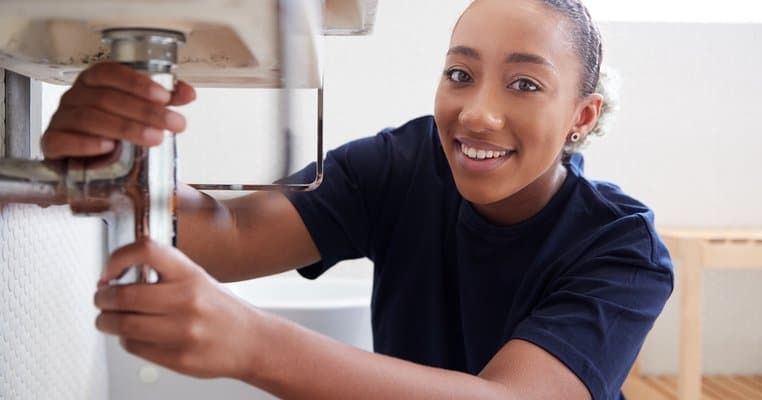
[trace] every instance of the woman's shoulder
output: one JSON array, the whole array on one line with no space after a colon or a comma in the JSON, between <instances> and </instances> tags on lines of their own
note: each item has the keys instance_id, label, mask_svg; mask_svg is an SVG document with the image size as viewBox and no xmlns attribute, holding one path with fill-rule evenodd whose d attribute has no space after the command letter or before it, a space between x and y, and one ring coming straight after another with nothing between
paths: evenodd
<instances>
[{"instance_id":1,"label":"woman's shoulder","mask_svg":"<svg viewBox=\"0 0 762 400\"><path fill-rule=\"evenodd\" d=\"M578 177L577 190L577 200L585 203L589 206L602 208L598 212L608 213L611 218L618 219L638 215L648 219L653 220L653 212L651 208L641 201L626 192L618 185L608 181L588 179L584 174L584 159L580 153L574 153L568 161L568 165L571 172Z\"/></svg>"},{"instance_id":2,"label":"woman's shoulder","mask_svg":"<svg viewBox=\"0 0 762 400\"><path fill-rule=\"evenodd\" d=\"M396 127L390 127L383 129L370 139L378 145L384 145L388 151L393 151L411 159L420 156L421 151L439 146L439 142L438 131L433 116L425 115L408 121Z\"/></svg>"},{"instance_id":3,"label":"woman's shoulder","mask_svg":"<svg viewBox=\"0 0 762 400\"><path fill-rule=\"evenodd\" d=\"M352 141L330 152L329 158L342 160L353 169L359 171L364 171L373 176L386 175L390 177L399 176L407 180L416 177L428 179L435 175L445 177L449 175L445 158L442 152L437 128L433 116L428 115L413 119L399 126L382 129L377 134Z\"/></svg>"},{"instance_id":4,"label":"woman's shoulder","mask_svg":"<svg viewBox=\"0 0 762 400\"><path fill-rule=\"evenodd\" d=\"M588 179L582 173L582 161L581 157L577 160L570 163L571 167L579 177L572 206L576 210L577 218L571 218L568 222L576 224L578 228L582 225L586 225L588 229L578 229L578 233L586 230L589 243L599 249L616 249L637 248L641 256L653 262L660 264L669 264L664 258L668 253L656 230L654 212L649 206L623 190L619 185L605 181Z\"/></svg>"},{"instance_id":5,"label":"woman's shoulder","mask_svg":"<svg viewBox=\"0 0 762 400\"><path fill-rule=\"evenodd\" d=\"M373 153L385 160L392 153L407 159L413 159L421 154L421 151L430 148L432 144L439 145L438 133L433 116L423 116L408 121L401 125L382 129L374 135L362 137L351 141L333 150L328 154L341 155L349 155L354 153L355 158L367 160L377 158L370 155Z\"/></svg>"}]
</instances>

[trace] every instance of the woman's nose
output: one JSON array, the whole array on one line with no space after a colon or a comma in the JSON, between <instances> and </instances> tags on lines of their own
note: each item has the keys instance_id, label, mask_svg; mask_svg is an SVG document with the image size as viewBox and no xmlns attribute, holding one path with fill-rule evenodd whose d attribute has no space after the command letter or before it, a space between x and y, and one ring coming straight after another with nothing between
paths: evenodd
<instances>
[{"instance_id":1,"label":"woman's nose","mask_svg":"<svg viewBox=\"0 0 762 400\"><path fill-rule=\"evenodd\" d=\"M480 92L470 101L464 105L459 115L459 122L467 129L473 132L486 132L502 130L505 126L505 116L502 107L494 100L493 95L485 92Z\"/></svg>"}]
</instances>

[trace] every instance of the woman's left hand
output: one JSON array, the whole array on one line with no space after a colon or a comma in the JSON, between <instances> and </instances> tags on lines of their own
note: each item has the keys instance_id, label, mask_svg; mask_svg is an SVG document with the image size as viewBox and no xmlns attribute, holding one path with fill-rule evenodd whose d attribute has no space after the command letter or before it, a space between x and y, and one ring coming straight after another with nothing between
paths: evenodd
<instances>
[{"instance_id":1,"label":"woman's left hand","mask_svg":"<svg viewBox=\"0 0 762 400\"><path fill-rule=\"evenodd\" d=\"M117 250L109 259L93 301L101 311L96 320L96 328L105 333L119 336L125 350L135 355L184 374L200 377L226 377L241 378L250 368L250 347L256 343L255 325L259 312L233 295L200 267L178 250L149 241L140 241ZM107 282L118 277L125 269L133 265L149 265L161 276L158 284L137 284L121 286L109 286Z\"/></svg>"}]
</instances>

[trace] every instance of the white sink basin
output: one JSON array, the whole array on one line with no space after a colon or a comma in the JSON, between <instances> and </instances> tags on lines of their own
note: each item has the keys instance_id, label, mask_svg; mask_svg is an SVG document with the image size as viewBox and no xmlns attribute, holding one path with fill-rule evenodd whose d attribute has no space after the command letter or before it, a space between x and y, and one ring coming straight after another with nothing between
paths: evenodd
<instances>
[{"instance_id":1,"label":"white sink basin","mask_svg":"<svg viewBox=\"0 0 762 400\"><path fill-rule=\"evenodd\" d=\"M266 277L237 283L233 286L236 294L257 306L275 311L289 309L311 310L318 309L338 309L350 307L368 306L370 299L371 282L363 279L346 279L328 278L313 281L296 277Z\"/></svg>"},{"instance_id":2,"label":"white sink basin","mask_svg":"<svg viewBox=\"0 0 762 400\"><path fill-rule=\"evenodd\" d=\"M279 87L280 56L278 46L278 0L227 1L219 0L0 0L0 66L49 83L69 84L83 68L108 57L108 48L100 43L100 31L111 27L166 29L184 32L188 44L180 49L177 76L198 86L227 87ZM324 0L322 10L318 1L289 2L295 11L290 28L292 45L300 56L290 85L297 87L312 88L319 87L321 75L317 36L321 34L366 34L372 29L377 0Z\"/></svg>"},{"instance_id":3,"label":"white sink basin","mask_svg":"<svg viewBox=\"0 0 762 400\"><path fill-rule=\"evenodd\" d=\"M357 279L319 279L315 281L298 278L273 277L253 280L239 283L234 286L234 292L240 297L261 309L284 317L308 328L357 347L372 351L372 337L370 323L370 300L372 285L370 281Z\"/></svg>"},{"instance_id":4,"label":"white sink basin","mask_svg":"<svg viewBox=\"0 0 762 400\"><path fill-rule=\"evenodd\" d=\"M372 351L372 337L370 323L370 305L371 284L370 280L325 278L314 281L299 278L283 277L270 277L228 285L238 296L263 310L282 316L313 330L354 346ZM124 352L115 338L108 338L107 349L109 384L109 400L152 400L169 399L204 400L215 398L230 400L271 400L276 398L249 385L229 379L202 380L190 378L152 364ZM258 340L255 336L250 340Z\"/></svg>"}]
</instances>

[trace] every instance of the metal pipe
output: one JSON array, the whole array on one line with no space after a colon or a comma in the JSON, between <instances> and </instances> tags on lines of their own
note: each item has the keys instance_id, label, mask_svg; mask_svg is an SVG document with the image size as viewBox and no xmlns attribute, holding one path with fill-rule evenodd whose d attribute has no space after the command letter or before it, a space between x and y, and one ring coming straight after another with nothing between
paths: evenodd
<instances>
[{"instance_id":1,"label":"metal pipe","mask_svg":"<svg viewBox=\"0 0 762 400\"><path fill-rule=\"evenodd\" d=\"M51 161L39 161L12 159L0 159L0 201L38 204L42 205L69 204L75 214L104 216L110 228L110 250L146 237L169 246L175 244L176 164L177 153L174 134L165 131L165 137L161 145L150 148L134 145L123 140L110 157L89 160ZM173 91L175 79L173 69L177 61L177 49L186 40L180 32L155 29L110 29L103 32L103 40L111 45L111 61L123 63L145 74L168 90ZM118 282L123 283L147 283L155 280L155 273L143 266L137 266Z\"/></svg>"},{"instance_id":2,"label":"metal pipe","mask_svg":"<svg viewBox=\"0 0 762 400\"><path fill-rule=\"evenodd\" d=\"M162 144L150 148L131 144L126 142L121 143L122 150L132 154L133 163L129 174L119 179L119 185L124 191L120 193L113 193L114 185L106 181L106 190L101 193L108 196L114 216L108 221L109 225L119 225L113 228L120 245L124 244L123 240L130 242L147 238L162 244L175 246L176 242L176 190L177 186L176 169L177 153L175 135L166 131ZM110 29L103 32L104 41L111 45L111 60L125 64L145 74L169 91L174 89L175 78L173 70L177 62L177 50L185 41L184 34L173 31L150 29ZM148 283L156 280L155 273L145 266L138 266L133 269L135 282ZM131 218L134 235L131 239L122 226ZM92 195L88 193L85 197L86 203ZM126 277L130 282L133 277ZM97 193L93 197L100 198Z\"/></svg>"},{"instance_id":3,"label":"metal pipe","mask_svg":"<svg viewBox=\"0 0 762 400\"><path fill-rule=\"evenodd\" d=\"M59 205L67 203L67 196L65 184L62 178L65 172L65 165L59 162L45 162L26 160L9 159L0 161L0 200L7 202L30 203L42 205Z\"/></svg>"},{"instance_id":4,"label":"metal pipe","mask_svg":"<svg viewBox=\"0 0 762 400\"><path fill-rule=\"evenodd\" d=\"M54 162L7 159L0 159L0 202L8 201L43 205L69 204L74 214L102 216L108 224L109 251L145 237L167 245L175 245L176 225L176 171L177 153L174 133L166 132L162 145L148 148L122 141L109 156L92 159L74 159ZM177 62L178 47L186 41L184 35L176 31L140 28L118 28L103 31L103 40L110 45L110 60L127 65L145 74L170 91L174 89L174 68ZM314 181L302 184L235 185L191 185L198 189L227 190L313 190L321 183L323 176L323 91L322 86L317 88L318 106L317 169ZM279 16L279 45L282 65L279 72L283 89L290 91L294 64L298 62L298 56L293 53L292 42L299 40L289 29L298 15L293 8L297 4L281 0ZM284 172L288 172L292 150L289 127L291 110L290 98L282 98L280 135L283 135ZM115 283L148 283L157 281L156 273L143 266L136 266Z\"/></svg>"}]
</instances>

